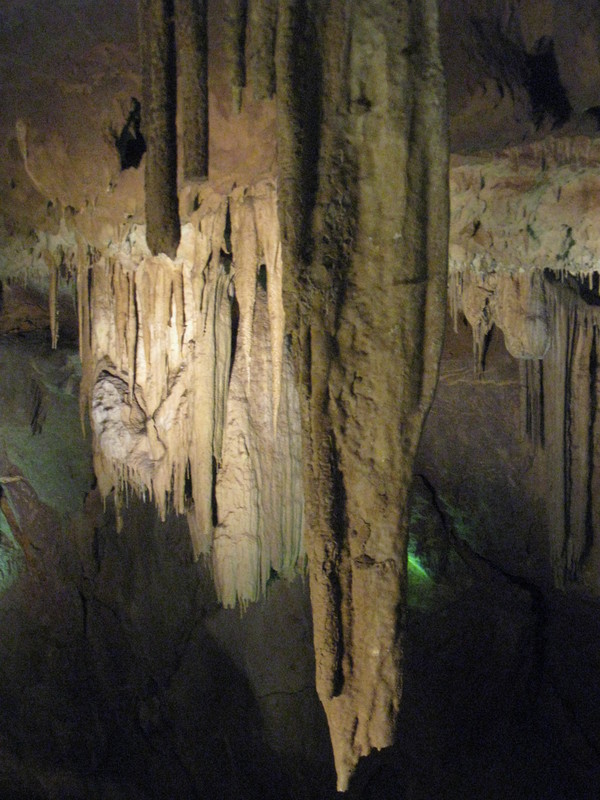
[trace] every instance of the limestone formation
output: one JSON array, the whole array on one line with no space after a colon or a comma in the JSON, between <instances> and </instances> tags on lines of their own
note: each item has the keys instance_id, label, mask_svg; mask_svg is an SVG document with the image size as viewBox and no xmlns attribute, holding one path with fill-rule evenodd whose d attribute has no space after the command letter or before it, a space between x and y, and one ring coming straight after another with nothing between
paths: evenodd
<instances>
[{"instance_id":1,"label":"limestone formation","mask_svg":"<svg viewBox=\"0 0 600 800\"><path fill-rule=\"evenodd\" d=\"M394 733L402 691L408 504L414 456L435 383L450 265L450 303L459 335L465 317L472 326L475 376L463 364L469 337L449 335L445 393L421 453L415 521L424 517L435 542L419 577L453 579L457 555L513 598L498 620L496 597L462 599L475 623L478 656L467 656L452 619L468 686L487 686L494 661L497 699L485 697L485 719L495 716L525 673L528 728L546 731L544 713L571 731L573 746L567 759L553 745L543 751L565 776L578 771L598 783L596 720L586 726L564 693L575 659L566 645L570 631L550 626L545 590L553 584L569 591L551 604L599 597L600 520L598 520L599 5L591 0L138 0L139 36L135 36L135 0L108 0L105 4L0 0L0 332L48 328L40 303L50 303L49 340L55 346L78 326L82 366L81 419L91 429L98 488L79 464L79 479L59 480L63 449L50 449L45 433L54 426L59 444L76 450L55 385L36 364L21 371L18 356L4 357L0 453L0 582L8 602L19 596L36 628L45 627L26 673L32 677L22 703L19 690L6 701L4 679L19 673L20 621L3 607L0 751L6 734L17 753L35 726L58 759L69 764L85 718L99 724L80 768L87 778L142 736L154 769L139 785L148 796L174 796L161 787L190 782L187 797L197 795L206 771L230 758L232 794L239 793L236 750L219 721L204 715L213 672L195 652L206 645L206 607L219 617L212 630L220 644L229 635L201 567L190 556L206 563L222 605L244 609L232 649L243 664L242 636L261 638L262 596L284 598L289 589L274 581L309 569L313 626L303 616L295 629L315 638L316 683L330 726L339 787L345 789L361 756L392 743L410 760L418 738L442 742L446 763L464 763L452 735L481 722L467 688L429 716L408 712ZM272 682L261 677L232 700L252 694L279 724L302 730L282 714L280 702L305 712L304 696L314 701L314 684L303 676ZM73 708L69 685L57 704L78 723L31 710L47 666L54 679L81 675L95 696ZM439 642L414 661L410 689L429 707L430 664L446 687L447 619L437 619ZM39 611L46 596L69 605L82 645L74 650ZM449 89L451 232L447 259L447 146L443 72ZM60 530L63 513L74 518L85 494L89 520L73 537ZM447 777L416 792L407 776L406 796L442 796ZM113 652L131 666L115 694ZM54 725L71 730L68 751L55 750ZM132 726L106 747L129 702ZM138 160L123 158L129 135L138 140ZM431 615L412 632L429 642ZM124 534L112 536L114 497ZM498 331L518 364L499 354ZM185 573L187 589L165 597ZM580 657L573 676L596 666ZM329 749L312 742L329 770ZM130 794L109 784L96 794ZM56 521L37 507L54 502ZM486 761L472 756L480 781ZM519 391L522 403L522 430L516 425Z\"/></svg>"},{"instance_id":2,"label":"limestone formation","mask_svg":"<svg viewBox=\"0 0 600 800\"><path fill-rule=\"evenodd\" d=\"M494 325L501 329L508 352L521 361L522 407L523 430L533 444L537 494L545 507L554 581L560 587L580 585L593 594L598 591L599 525L593 500L598 458L596 410L598 400L596 340L597 336L598 270L595 198L597 193L599 155L597 140L584 136L555 139L504 150L492 161L476 157L456 158L450 175L453 194L450 245L450 298L455 324L461 312L472 326L475 372L483 374L487 344Z\"/></svg>"},{"instance_id":3,"label":"limestone formation","mask_svg":"<svg viewBox=\"0 0 600 800\"><path fill-rule=\"evenodd\" d=\"M197 197L180 246L175 183L174 90L175 60L180 59L184 179L203 175L206 145L191 140L193 130L203 137L206 125L204 7L142 1L140 10L146 141L146 240L154 259L134 251L81 264L78 277L84 374L82 397L91 404L96 469L102 493L126 497L128 487L155 500L163 518L169 506L188 515L196 554L211 552L218 595L227 605L257 599L273 570L286 574L300 562L303 509L299 468L301 414L306 543L311 585L318 690L328 716L340 789L345 790L360 757L392 743L401 693L408 501L414 455L435 385L444 325L447 252L447 149L444 84L439 54L437 9L434 0L398 9L391 4L297 3L246 3L234 0L225 12L224 48L235 109L242 111L247 56L257 98L278 92L278 216L273 189L233 189L212 210L206 196ZM191 94L193 61L201 72L198 102ZM293 355L301 405L295 401L288 350ZM235 350L231 350L232 296L235 300ZM266 286L256 283L260 264L265 268Z\"/></svg>"},{"instance_id":4,"label":"limestone formation","mask_svg":"<svg viewBox=\"0 0 600 800\"><path fill-rule=\"evenodd\" d=\"M138 250L82 264L78 275L81 356L84 369L81 392L82 414L89 405L98 485L104 498L114 491L118 508L132 491L155 502L163 520L169 508L188 517L195 555L205 554L212 560L218 596L227 607L254 601L263 594L272 570L283 576L302 568L303 505L299 411L290 358L282 338L280 245L273 183L266 182L249 191L234 192L229 198L209 195L185 229L177 261ZM232 305L237 313L237 348L232 351ZM266 286L257 288L262 264Z\"/></svg>"}]
</instances>

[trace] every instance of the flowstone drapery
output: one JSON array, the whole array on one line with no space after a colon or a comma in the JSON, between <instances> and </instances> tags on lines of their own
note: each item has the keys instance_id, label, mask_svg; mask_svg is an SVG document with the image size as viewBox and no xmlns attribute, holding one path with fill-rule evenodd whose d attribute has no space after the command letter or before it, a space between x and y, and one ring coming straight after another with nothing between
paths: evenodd
<instances>
[{"instance_id":1,"label":"flowstone drapery","mask_svg":"<svg viewBox=\"0 0 600 800\"><path fill-rule=\"evenodd\" d=\"M154 500L163 518L169 508L188 516L195 555L210 555L219 597L225 605L245 604L260 598L273 571L284 576L294 572L302 555L302 487L298 397L292 380L290 356L282 341L281 268L274 186L267 182L250 191L233 193L230 197L209 196L183 230L179 256L175 261L164 255L153 256L137 248L80 264L78 282L81 351L84 368L81 393L82 411L89 405L94 441L95 469L103 496L115 490L118 506L131 490ZM235 320L237 316L237 349L231 351ZM266 287L256 283L262 265Z\"/></svg>"},{"instance_id":2,"label":"flowstone drapery","mask_svg":"<svg viewBox=\"0 0 600 800\"><path fill-rule=\"evenodd\" d=\"M600 319L595 293L587 289L587 281L570 276L564 283L557 277L547 282L548 314L551 321L551 345L543 361L525 362L522 371L528 432L535 446L539 487L543 486L548 507L549 535L555 583L562 588L580 579L592 593L597 593L600 558L598 543L600 520L597 505L594 501L600 487L600 431L597 411L600 386L598 378Z\"/></svg>"},{"instance_id":3,"label":"flowstone drapery","mask_svg":"<svg viewBox=\"0 0 600 800\"><path fill-rule=\"evenodd\" d=\"M533 489L545 513L554 583L562 588L579 583L592 593L598 593L599 540L600 520L593 501L600 484L600 435L597 411L600 388L598 379L600 314L598 308L598 276L592 271L578 275L571 271L533 269L529 272L485 271L468 270L452 273L450 283L455 324L460 309L472 327L475 374L483 376L487 340L495 326L501 328L508 353L519 360L521 389L522 433L531 441Z\"/></svg>"}]
</instances>

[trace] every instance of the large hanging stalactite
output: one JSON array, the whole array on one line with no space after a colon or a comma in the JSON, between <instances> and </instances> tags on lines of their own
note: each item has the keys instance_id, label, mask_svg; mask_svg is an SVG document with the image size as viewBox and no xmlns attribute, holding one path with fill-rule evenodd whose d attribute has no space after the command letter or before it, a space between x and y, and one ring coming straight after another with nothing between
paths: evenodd
<instances>
[{"instance_id":1,"label":"large hanging stalactite","mask_svg":"<svg viewBox=\"0 0 600 800\"><path fill-rule=\"evenodd\" d=\"M401 634L406 574L407 501L415 452L436 381L444 325L448 219L446 126L443 77L438 50L436 2L396 6L386 2L306 4L291 1L280 3L277 62L279 121L280 215L284 247L286 323L293 341L301 395L306 496L306 537L311 583L318 690L328 716L340 789L344 791L360 756L392 743L401 690ZM305 156L312 143L319 142L316 205L306 191ZM312 85L322 86L318 108L298 113L307 74ZM311 62L304 42L316 33L322 64Z\"/></svg>"}]
</instances>

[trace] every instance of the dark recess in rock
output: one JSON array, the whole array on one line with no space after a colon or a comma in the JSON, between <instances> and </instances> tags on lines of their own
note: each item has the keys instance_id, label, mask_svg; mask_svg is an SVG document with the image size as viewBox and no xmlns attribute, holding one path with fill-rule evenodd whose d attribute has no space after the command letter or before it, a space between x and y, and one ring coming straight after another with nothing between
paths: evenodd
<instances>
[{"instance_id":1,"label":"dark recess in rock","mask_svg":"<svg viewBox=\"0 0 600 800\"><path fill-rule=\"evenodd\" d=\"M552 119L554 128L559 127L569 120L572 110L564 88L561 82L552 39L543 36L536 44L535 52L526 56L527 73L526 86L529 93L534 121L537 129L541 126L546 117Z\"/></svg>"},{"instance_id":2,"label":"dark recess in rock","mask_svg":"<svg viewBox=\"0 0 600 800\"><path fill-rule=\"evenodd\" d=\"M141 131L141 104L134 96L131 100L131 108L125 123L121 131L118 135L114 134L116 148L119 154L121 170L125 170L131 168L138 168L141 162L143 156L146 151L146 143Z\"/></svg>"}]
</instances>

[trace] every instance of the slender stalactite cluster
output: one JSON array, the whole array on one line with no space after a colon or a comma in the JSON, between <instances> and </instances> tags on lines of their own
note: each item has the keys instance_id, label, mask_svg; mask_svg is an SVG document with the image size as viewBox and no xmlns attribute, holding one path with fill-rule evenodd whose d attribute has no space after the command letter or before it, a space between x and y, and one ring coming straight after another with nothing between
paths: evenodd
<instances>
[{"instance_id":1,"label":"slender stalactite cluster","mask_svg":"<svg viewBox=\"0 0 600 800\"><path fill-rule=\"evenodd\" d=\"M501 328L508 353L519 360L523 430L533 447L534 490L545 510L554 582L561 588L580 581L594 592L598 590L599 540L600 520L593 499L600 489L600 424L598 419L600 318L594 272L577 276L568 271L533 270L527 272L478 272L471 270L453 274L451 281L452 313L456 316L460 309L472 327L476 374L481 375L484 369L485 338L494 326Z\"/></svg>"},{"instance_id":2,"label":"slender stalactite cluster","mask_svg":"<svg viewBox=\"0 0 600 800\"><path fill-rule=\"evenodd\" d=\"M584 282L568 276L566 283L556 279L546 284L549 312L552 323L551 345L543 361L527 363L523 370L523 381L527 431L535 446L541 484L544 488L544 502L548 508L552 565L556 584L563 587L579 579L597 592L600 554L597 544L600 519L594 498L600 489L600 420L598 416L600 345L600 315L596 303L585 302Z\"/></svg>"},{"instance_id":3,"label":"slender stalactite cluster","mask_svg":"<svg viewBox=\"0 0 600 800\"><path fill-rule=\"evenodd\" d=\"M118 512L131 491L154 502L163 519L170 509L187 516L195 556L210 560L219 599L226 606L244 606L262 597L273 571L284 577L304 568L300 413L289 348L284 346L281 300L281 257L275 185L267 180L227 196L211 195L194 213L193 221L183 227L179 259L120 251L108 256L80 254L78 276L80 339L83 373L81 387L82 416L88 406L93 434L94 466L102 496L114 495ZM238 301L239 330L234 351L232 347L232 292ZM224 253L231 246L235 267ZM264 273L264 285L256 282L258 272Z\"/></svg>"},{"instance_id":4,"label":"slender stalactite cluster","mask_svg":"<svg viewBox=\"0 0 600 800\"><path fill-rule=\"evenodd\" d=\"M402 659L401 636L406 574L407 504L415 452L436 381L444 324L446 286L448 205L444 84L438 49L436 3L335 2L313 4L280 3L277 54L280 219L284 249L284 295L288 331L293 342L301 393L306 497L306 540L310 571L318 687L329 721L340 789L344 790L360 757L392 743L401 690Z\"/></svg>"}]
</instances>

